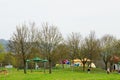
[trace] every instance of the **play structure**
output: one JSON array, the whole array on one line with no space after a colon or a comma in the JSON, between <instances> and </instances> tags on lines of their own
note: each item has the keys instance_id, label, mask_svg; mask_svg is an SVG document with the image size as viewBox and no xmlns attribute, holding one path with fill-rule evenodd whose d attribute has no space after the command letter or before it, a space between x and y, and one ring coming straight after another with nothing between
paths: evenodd
<instances>
[{"instance_id":1,"label":"play structure","mask_svg":"<svg viewBox=\"0 0 120 80\"><path fill-rule=\"evenodd\" d=\"M74 66L83 66L82 60L83 62L83 60L87 62L86 63L87 65L90 61L91 60L86 58L84 59L79 60L81 59L75 59L73 60ZM93 62L87 66L91 66L92 68L96 68L95 64Z\"/></svg>"},{"instance_id":2,"label":"play structure","mask_svg":"<svg viewBox=\"0 0 120 80\"><path fill-rule=\"evenodd\" d=\"M28 58L26 61L26 69L28 69L28 63L32 61L35 63L35 69L37 70L39 68L38 63L41 62L45 65L44 66L44 69L46 65L45 64L45 63L49 61L46 59L42 59L38 57L36 57L30 60Z\"/></svg>"},{"instance_id":3,"label":"play structure","mask_svg":"<svg viewBox=\"0 0 120 80\"><path fill-rule=\"evenodd\" d=\"M62 64L71 64L69 63L71 62L66 59L62 61Z\"/></svg>"},{"instance_id":4,"label":"play structure","mask_svg":"<svg viewBox=\"0 0 120 80\"><path fill-rule=\"evenodd\" d=\"M67 65L79 67L79 66L83 66L83 62L82 64L83 59L79 60L81 59L75 59L70 61L66 59L65 58L62 62L62 64L66 64ZM88 64L91 60L86 58L84 59L86 62L86 66L91 66L92 68L96 68L95 64L92 62L92 63L88 65ZM58 66L58 65L59 64L55 65Z\"/></svg>"}]
</instances>

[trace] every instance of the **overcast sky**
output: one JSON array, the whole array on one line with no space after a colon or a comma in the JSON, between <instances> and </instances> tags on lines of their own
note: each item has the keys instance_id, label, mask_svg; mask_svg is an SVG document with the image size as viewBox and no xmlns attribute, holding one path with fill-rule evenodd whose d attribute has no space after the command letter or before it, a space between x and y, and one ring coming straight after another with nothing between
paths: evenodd
<instances>
[{"instance_id":1,"label":"overcast sky","mask_svg":"<svg viewBox=\"0 0 120 80\"><path fill-rule=\"evenodd\" d=\"M57 26L62 33L64 37L65 36L72 32L80 32L82 36L84 36L88 35L91 30L93 30L96 32L96 36L100 37L104 35L105 34L110 34L115 36L118 38L120 38L120 0L0 0L0 38L9 39L14 31L15 31L17 25L21 24L25 22L29 23L34 21L37 25L41 25L41 23L46 22L48 22L50 25L53 24Z\"/></svg>"}]
</instances>

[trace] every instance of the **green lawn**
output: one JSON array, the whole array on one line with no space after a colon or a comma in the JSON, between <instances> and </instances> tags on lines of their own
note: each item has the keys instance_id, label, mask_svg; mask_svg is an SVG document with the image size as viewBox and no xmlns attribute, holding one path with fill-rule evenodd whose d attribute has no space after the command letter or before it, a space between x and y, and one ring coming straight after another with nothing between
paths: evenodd
<instances>
[{"instance_id":1,"label":"green lawn","mask_svg":"<svg viewBox=\"0 0 120 80\"><path fill-rule=\"evenodd\" d=\"M106 72L102 70L97 69L96 71L96 69L91 71L91 73L84 72L80 70L77 69L76 71L75 68L73 72L71 69L53 69L53 73L52 74L48 74L48 72L47 72L44 74L42 70L35 71L31 73L29 70L27 74L25 74L24 75L23 70L17 71L16 69L14 70L9 70L8 69L9 73L10 74L6 75L1 74L0 76L0 80L120 80L120 74L119 74L116 72L108 74L106 74Z\"/></svg>"}]
</instances>

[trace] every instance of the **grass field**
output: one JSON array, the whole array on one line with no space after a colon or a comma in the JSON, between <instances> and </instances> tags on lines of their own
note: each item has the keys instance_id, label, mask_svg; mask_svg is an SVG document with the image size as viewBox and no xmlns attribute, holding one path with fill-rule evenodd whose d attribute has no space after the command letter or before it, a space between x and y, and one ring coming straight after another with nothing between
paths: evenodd
<instances>
[{"instance_id":1,"label":"grass field","mask_svg":"<svg viewBox=\"0 0 120 80\"><path fill-rule=\"evenodd\" d=\"M103 70L98 69L94 69L89 73L81 71L82 70L74 69L73 71L70 69L53 69L53 73L52 74L48 74L48 70L46 73L43 73L43 70L33 71L32 73L28 70L26 75L25 73L24 75L23 70L16 71L18 70L14 69L11 69L13 70L7 70L10 72L6 75L2 74L0 76L0 80L120 80L120 74L119 74L116 72L115 72L108 74Z\"/></svg>"}]
</instances>

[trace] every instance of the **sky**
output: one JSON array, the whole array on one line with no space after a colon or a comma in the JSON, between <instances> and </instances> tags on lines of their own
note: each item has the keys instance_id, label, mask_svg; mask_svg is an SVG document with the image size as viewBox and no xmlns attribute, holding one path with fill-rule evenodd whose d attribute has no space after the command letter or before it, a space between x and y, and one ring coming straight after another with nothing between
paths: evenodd
<instances>
[{"instance_id":1,"label":"sky","mask_svg":"<svg viewBox=\"0 0 120 80\"><path fill-rule=\"evenodd\" d=\"M120 0L0 0L0 39L10 39L10 38L15 31L16 29L16 25L19 25L25 23L35 22L38 27L40 27L42 23L48 22L47 23L50 25L56 25L60 31L63 35L65 37L71 33L74 32L78 32L83 36L85 37L86 36L91 32L89 31L95 31L97 37L99 38L105 35L105 34L109 34L114 36L118 38L120 38Z\"/></svg>"}]
</instances>

